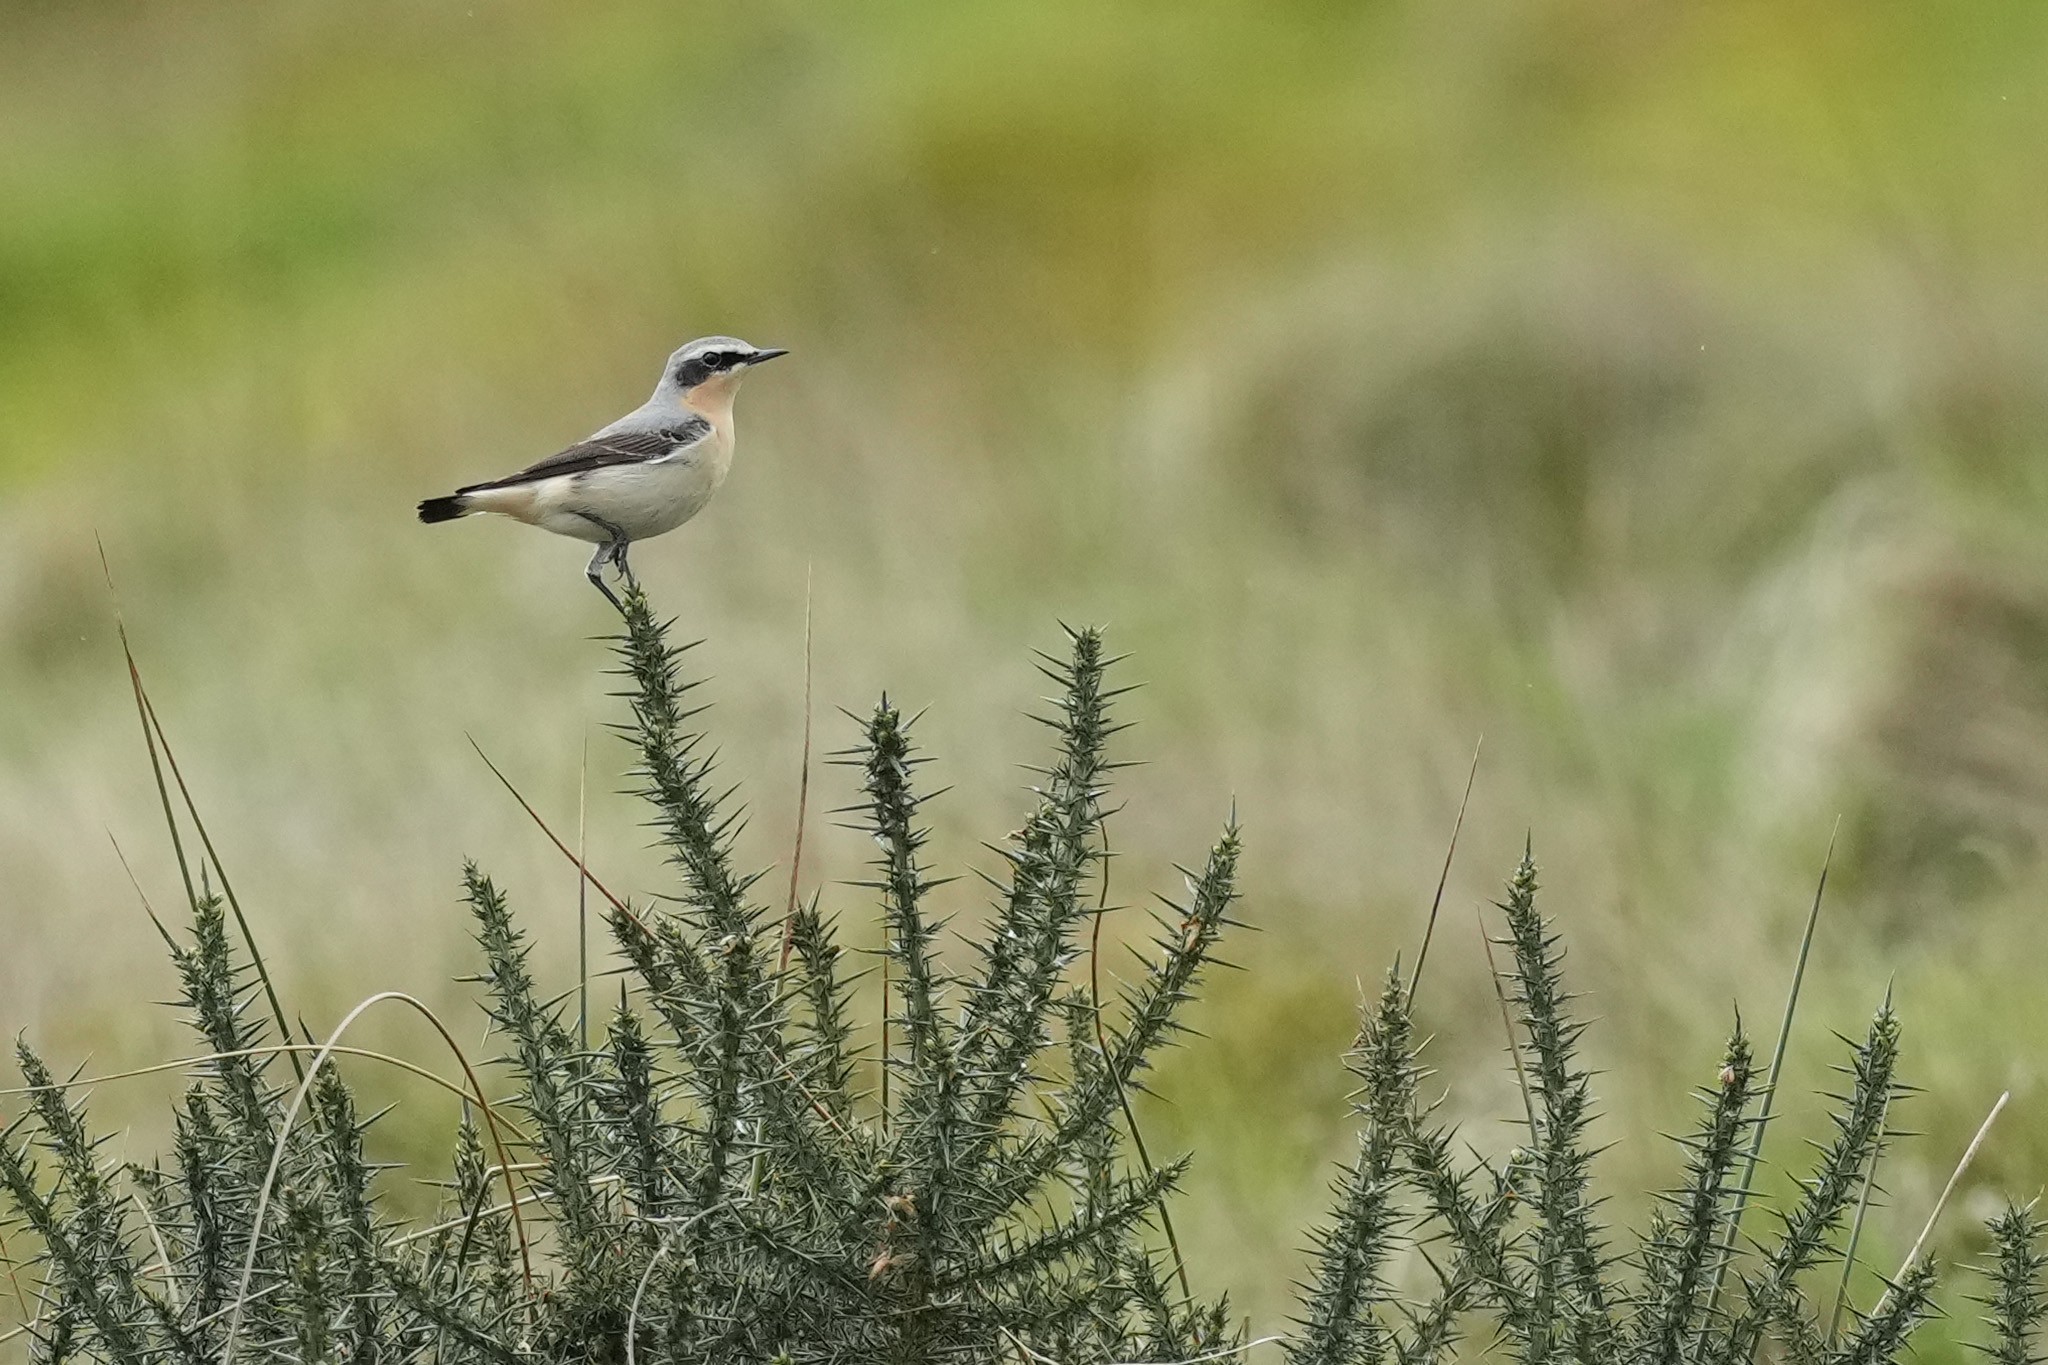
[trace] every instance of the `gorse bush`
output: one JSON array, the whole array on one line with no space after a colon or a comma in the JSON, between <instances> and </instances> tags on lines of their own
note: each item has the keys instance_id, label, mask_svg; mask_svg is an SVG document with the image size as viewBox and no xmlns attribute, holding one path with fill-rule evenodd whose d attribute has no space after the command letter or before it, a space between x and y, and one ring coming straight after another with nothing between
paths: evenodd
<instances>
[{"instance_id":1,"label":"gorse bush","mask_svg":"<svg viewBox=\"0 0 2048 1365\"><path fill-rule=\"evenodd\" d=\"M719 787L677 651L634 589L621 642L639 777L679 884L657 904L612 903L608 920L630 983L594 1047L533 978L527 944L500 890L474 866L464 872L506 1099L490 1100L463 1063L465 1102L438 1218L403 1227L382 1213L361 1116L329 1046L294 1042L257 959L237 961L229 930L240 909L198 885L188 933L170 943L186 1009L205 1046L165 1156L151 1165L109 1161L67 1086L23 1043L24 1108L0 1143L0 1179L36 1248L33 1318L17 1329L35 1362L370 1361L1159 1362L1237 1357L1253 1347L1223 1302L1191 1294L1166 1209L1183 1165L1150 1160L1128 1103L1203 978L1237 897L1238 833L1228 827L1159 913L1157 938L1117 1000L1099 999L1090 928L1104 906L1113 690L1100 636L1073 631L1066 658L1051 661L1053 750L1026 820L1003 845L989 924L960 964L939 953L911 722L885 698L844 760L858 772L856 818L876 844L870 891L886 929L880 1026L860 1026L851 961L818 905L772 915L732 860L733 804ZM1512 966L1503 973L1528 1135L1499 1165L1455 1155L1455 1135L1423 1104L1411 974L1390 970L1352 1053L1360 1135L1280 1349L1298 1365L1426 1365L1493 1336L1519 1365L1745 1365L1765 1353L1804 1365L1893 1361L1931 1305L1935 1269L1917 1254L1867 1312L1842 1314L1815 1273L1852 1243L1898 1093L1899 1027L1887 1006L1852 1050L1833 1138L1765 1237L1738 1235L1769 1093L1738 1027L1685 1150L1685 1172L1631 1250L1601 1223L1587 1135L1595 1104L1557 940L1537 910L1535 866L1525 857L1501 905ZM2013 1208L1994 1222L1987 1308L1998 1365L2033 1362L2043 1256L2030 1212ZM1395 1294L1396 1268L1425 1265L1434 1289L1416 1302Z\"/></svg>"}]
</instances>

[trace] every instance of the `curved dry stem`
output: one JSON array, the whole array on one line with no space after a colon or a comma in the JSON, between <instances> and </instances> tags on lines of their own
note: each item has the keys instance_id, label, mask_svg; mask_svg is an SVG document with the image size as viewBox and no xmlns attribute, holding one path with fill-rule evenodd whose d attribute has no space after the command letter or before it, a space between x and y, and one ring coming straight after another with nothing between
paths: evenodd
<instances>
[{"instance_id":1,"label":"curved dry stem","mask_svg":"<svg viewBox=\"0 0 2048 1365\"><path fill-rule=\"evenodd\" d=\"M1290 1334L1276 1333L1231 1346L1222 1347L1182 1360L1171 1362L1167 1365L1205 1365L1209 1362L1231 1359L1243 1359L1255 1348L1278 1343L1286 1343L1296 1340ZM1063 1363L1032 1348L1010 1328L1002 1327L1002 1333L1026 1361L1036 1365L1063 1365ZM1132 1365L1128 1361L1117 1365Z\"/></svg>"},{"instance_id":2,"label":"curved dry stem","mask_svg":"<svg viewBox=\"0 0 2048 1365\"><path fill-rule=\"evenodd\" d=\"M147 693L127 635L109 561L103 544L94 536L113 610L118 636L132 688L157 790L189 903L196 909L200 903L164 777L163 763L167 761L208 860L221 879L222 887L282 1038L291 1038L291 1028L256 942L224 868L214 848ZM295 1074L300 1070L297 1057L289 1058ZM158 744L162 745L162 762L158 754Z\"/></svg>"},{"instance_id":3,"label":"curved dry stem","mask_svg":"<svg viewBox=\"0 0 2048 1365\"><path fill-rule=\"evenodd\" d=\"M473 736L465 734L478 756L562 855L580 870L582 876L620 913L645 932L647 926L622 900L607 889L588 869L584 862L552 830L534 808L481 748Z\"/></svg>"},{"instance_id":4,"label":"curved dry stem","mask_svg":"<svg viewBox=\"0 0 2048 1365\"><path fill-rule=\"evenodd\" d=\"M1876 1139L1865 1175L1844 1253L1842 1271L1825 1339L1831 1350L1837 1339L1841 1318L1847 1307L1854 1273L1858 1264L1858 1250L1874 1191L1876 1178L1883 1154L1891 1095L1887 1095L1880 1116Z\"/></svg>"},{"instance_id":5,"label":"curved dry stem","mask_svg":"<svg viewBox=\"0 0 2048 1365\"><path fill-rule=\"evenodd\" d=\"M653 1255L639 1278L631 1301L624 1339L625 1365L636 1365L634 1340L637 1334L637 1324L644 1292L654 1270L673 1243L664 1239Z\"/></svg>"},{"instance_id":6,"label":"curved dry stem","mask_svg":"<svg viewBox=\"0 0 2048 1365\"><path fill-rule=\"evenodd\" d=\"M1927 1241L1960 1180L1973 1162L1990 1129L2010 1099L2010 1090L2001 1094L1988 1113L1951 1174L1913 1245L1873 1311L1872 1317L1882 1313L1897 1285L1902 1282L1918 1260Z\"/></svg>"},{"instance_id":7,"label":"curved dry stem","mask_svg":"<svg viewBox=\"0 0 2048 1365\"><path fill-rule=\"evenodd\" d=\"M787 972L792 952L807 811L812 739L812 695L813 673L812 630L812 581L810 569L807 565L805 605L803 723L798 800L789 886L777 973Z\"/></svg>"},{"instance_id":8,"label":"curved dry stem","mask_svg":"<svg viewBox=\"0 0 2048 1365\"><path fill-rule=\"evenodd\" d=\"M1407 990L1411 1010L1438 919L1459 839L1473 789L1483 747L1483 733L1476 742L1465 785L1421 942Z\"/></svg>"},{"instance_id":9,"label":"curved dry stem","mask_svg":"<svg viewBox=\"0 0 2048 1365\"><path fill-rule=\"evenodd\" d=\"M177 1291L172 1258L148 1203L139 1192L131 1189L130 1198L141 1215L159 1259L166 1300L174 1312L182 1312L182 1306Z\"/></svg>"},{"instance_id":10,"label":"curved dry stem","mask_svg":"<svg viewBox=\"0 0 2048 1365\"><path fill-rule=\"evenodd\" d=\"M34 1319L17 1273L17 1265L6 1244L4 1235L0 1235L0 1263L4 1263L7 1276L20 1309L24 1325Z\"/></svg>"},{"instance_id":11,"label":"curved dry stem","mask_svg":"<svg viewBox=\"0 0 2048 1365\"><path fill-rule=\"evenodd\" d=\"M0 1098L32 1094L40 1090L95 1086L110 1082L181 1070L223 1060L284 1054L318 1053L323 1050L319 1044L294 1044L264 1045L179 1059L124 1071L51 1084L47 1087L27 1086L0 1089ZM368 1049L339 1045L328 1050L331 1054L380 1061L435 1084L459 1098L490 1111L490 1103L480 1092L467 1089L417 1064L396 1056ZM530 1136L512 1118L500 1116L496 1120L522 1142L531 1142Z\"/></svg>"},{"instance_id":12,"label":"curved dry stem","mask_svg":"<svg viewBox=\"0 0 2048 1365\"><path fill-rule=\"evenodd\" d=\"M1532 1149L1541 1139L1534 1108L1532 1094L1512 1014L1492 950L1493 942L1485 924L1483 909L1474 908L1489 972L1489 978L1499 1006L1504 1027L1507 1047L1515 1072L1529 1130Z\"/></svg>"},{"instance_id":13,"label":"curved dry stem","mask_svg":"<svg viewBox=\"0 0 2048 1365\"><path fill-rule=\"evenodd\" d=\"M722 1208L724 1204L715 1204L682 1221L669 1237L664 1237L639 1278L631 1301L624 1339L625 1365L636 1365L634 1342L637 1334L637 1324L644 1293L655 1268L673 1244L673 1238Z\"/></svg>"},{"instance_id":14,"label":"curved dry stem","mask_svg":"<svg viewBox=\"0 0 2048 1365\"><path fill-rule=\"evenodd\" d=\"M1708 1333L1704 1324L1712 1319L1736 1253L1742 1220L1753 1188L1767 1129L1772 1117L1789 1040L1830 872L1842 820L1837 816L1802 935L1759 1108L1746 1155L1743 1175L1732 1197L1725 1230L1719 1244L1701 1328L1695 1340L1692 1361L1697 1365L1705 1349Z\"/></svg>"},{"instance_id":15,"label":"curved dry stem","mask_svg":"<svg viewBox=\"0 0 2048 1365\"><path fill-rule=\"evenodd\" d=\"M259 1194L249 1236L249 1248L239 1280L221 1357L223 1365L232 1365L234 1347L253 1274L267 1208L293 1124L321 1068L338 1048L338 1039L369 1009L388 1000L406 1004L429 1022L453 1052L475 1092L503 1173L521 1257L523 1277L529 1300L534 1292L530 1250L511 1168L493 1108L481 1098L481 1086L464 1052L432 1010L417 998L400 991L378 992L357 1004L334 1029L315 1056L286 1111Z\"/></svg>"},{"instance_id":16,"label":"curved dry stem","mask_svg":"<svg viewBox=\"0 0 2048 1365\"><path fill-rule=\"evenodd\" d=\"M222 892L237 925L282 1036L289 1039L291 1030L252 931L224 866L211 841L207 829L186 783L167 736L138 675L135 680L139 699L149 724L153 728L180 795L200 840L206 859L220 880ZM295 1071L299 1069L296 1055L288 1057Z\"/></svg>"},{"instance_id":17,"label":"curved dry stem","mask_svg":"<svg viewBox=\"0 0 2048 1365\"><path fill-rule=\"evenodd\" d=\"M145 692L125 628L125 623L104 545L96 535L95 540L114 613L117 634L124 656L155 781L187 897L196 905L197 897L182 839L177 826L145 702Z\"/></svg>"},{"instance_id":18,"label":"curved dry stem","mask_svg":"<svg viewBox=\"0 0 2048 1365\"><path fill-rule=\"evenodd\" d=\"M1091 930L1089 957L1090 1012L1097 1044L1109 1077L1115 1086L1118 1100L1144 1173L1148 1178L1156 1172L1126 1088L1114 1064L1104 1022L1100 981L1100 943L1103 921L1109 910L1110 875L1112 852L1105 819L1097 826L1101 830L1103 867L1098 900ZM1192 1301L1191 1284L1185 1261L1166 1202L1162 1197L1156 1205L1184 1298Z\"/></svg>"},{"instance_id":19,"label":"curved dry stem","mask_svg":"<svg viewBox=\"0 0 2048 1365\"><path fill-rule=\"evenodd\" d=\"M588 1052L589 991L587 893L590 882L587 859L587 807L588 737L587 726L583 738L579 768L577 868L578 1011L577 1016L578 1047Z\"/></svg>"}]
</instances>

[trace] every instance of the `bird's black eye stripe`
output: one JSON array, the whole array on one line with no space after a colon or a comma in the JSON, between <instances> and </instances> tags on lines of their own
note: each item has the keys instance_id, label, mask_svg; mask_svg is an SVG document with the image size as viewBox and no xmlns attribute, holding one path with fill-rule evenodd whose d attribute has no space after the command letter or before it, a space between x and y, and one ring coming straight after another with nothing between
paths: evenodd
<instances>
[{"instance_id":1,"label":"bird's black eye stripe","mask_svg":"<svg viewBox=\"0 0 2048 1365\"><path fill-rule=\"evenodd\" d=\"M677 365L674 376L676 383L685 387L691 387L721 373L739 366L748 359L748 353L729 350L711 350L695 354Z\"/></svg>"}]
</instances>

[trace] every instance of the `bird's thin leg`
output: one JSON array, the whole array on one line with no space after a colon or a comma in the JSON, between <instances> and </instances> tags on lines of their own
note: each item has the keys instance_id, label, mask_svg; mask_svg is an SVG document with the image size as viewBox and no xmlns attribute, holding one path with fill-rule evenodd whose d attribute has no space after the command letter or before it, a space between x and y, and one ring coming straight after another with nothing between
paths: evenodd
<instances>
[{"instance_id":1,"label":"bird's thin leg","mask_svg":"<svg viewBox=\"0 0 2048 1365\"><path fill-rule=\"evenodd\" d=\"M614 608L624 613L624 606L604 581L601 568L612 553L613 544L600 544L586 568L586 575L590 582L610 601Z\"/></svg>"},{"instance_id":2,"label":"bird's thin leg","mask_svg":"<svg viewBox=\"0 0 2048 1365\"><path fill-rule=\"evenodd\" d=\"M612 546L611 559L626 583L631 587L638 588L637 578L631 569L627 558L630 542L621 538Z\"/></svg>"},{"instance_id":3,"label":"bird's thin leg","mask_svg":"<svg viewBox=\"0 0 2048 1365\"><path fill-rule=\"evenodd\" d=\"M618 526L586 512L576 513L606 534L606 540L600 543L586 569L586 576L622 615L625 609L620 600L603 581L602 568L607 559L624 570L624 553L628 538ZM625 578L632 583L629 572Z\"/></svg>"}]
</instances>

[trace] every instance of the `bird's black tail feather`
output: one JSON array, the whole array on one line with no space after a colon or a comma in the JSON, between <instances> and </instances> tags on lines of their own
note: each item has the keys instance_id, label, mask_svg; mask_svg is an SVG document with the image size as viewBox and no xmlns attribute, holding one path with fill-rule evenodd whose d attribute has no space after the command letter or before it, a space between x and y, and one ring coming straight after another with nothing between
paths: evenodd
<instances>
[{"instance_id":1,"label":"bird's black tail feather","mask_svg":"<svg viewBox=\"0 0 2048 1365\"><path fill-rule=\"evenodd\" d=\"M430 498L419 503L417 509L419 521L430 524L455 519L464 515L468 509L466 505L467 500L461 493L450 496Z\"/></svg>"}]
</instances>

